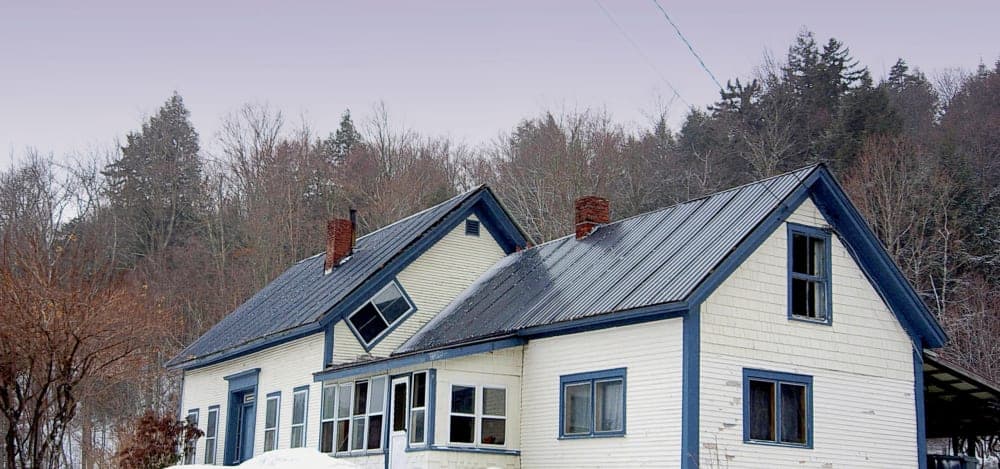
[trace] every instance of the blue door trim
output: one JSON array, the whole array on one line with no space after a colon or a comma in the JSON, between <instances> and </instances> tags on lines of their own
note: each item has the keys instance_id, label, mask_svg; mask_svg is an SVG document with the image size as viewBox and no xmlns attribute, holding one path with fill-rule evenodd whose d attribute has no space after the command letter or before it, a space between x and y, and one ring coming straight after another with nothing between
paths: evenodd
<instances>
[{"instance_id":1,"label":"blue door trim","mask_svg":"<svg viewBox=\"0 0 1000 469\"><path fill-rule=\"evenodd\" d=\"M243 399L246 394L252 393L254 397L252 414L256 413L257 392L260 368L255 368L224 377L228 384L227 414L225 435L224 458L224 465L235 465L242 462L241 455L236 454L237 440L235 430L243 413ZM252 416L249 421L250 443L248 448L249 454L253 455L253 435L255 427L255 420Z\"/></svg>"}]
</instances>

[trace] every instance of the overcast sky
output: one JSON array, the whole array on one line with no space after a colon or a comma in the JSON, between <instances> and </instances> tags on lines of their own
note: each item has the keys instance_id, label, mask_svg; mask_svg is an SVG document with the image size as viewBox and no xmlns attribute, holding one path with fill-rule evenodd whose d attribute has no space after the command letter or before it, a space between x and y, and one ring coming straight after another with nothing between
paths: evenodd
<instances>
[{"instance_id":1,"label":"overcast sky","mask_svg":"<svg viewBox=\"0 0 1000 469\"><path fill-rule=\"evenodd\" d=\"M334 129L344 108L364 116L375 102L384 100L396 121L422 132L445 135L476 145L546 109L606 108L618 121L643 123L673 98L668 80L682 97L669 108L670 123L676 128L690 104L701 107L717 99L717 89L651 0L506 1L336 2L193 1L145 2L19 2L0 0L0 167L30 146L59 157L108 145L136 128L176 90L183 96L205 146L211 147L222 116L246 102L265 102L282 110L290 122L302 116L324 135ZM782 57L799 29L807 26L822 40L832 36L842 40L878 78L901 56L930 75L951 67L973 68L982 61L991 64L1000 56L1000 1L846 1L682 2L659 0L720 81L750 74L766 49ZM627 39L601 7L632 37Z\"/></svg>"}]
</instances>

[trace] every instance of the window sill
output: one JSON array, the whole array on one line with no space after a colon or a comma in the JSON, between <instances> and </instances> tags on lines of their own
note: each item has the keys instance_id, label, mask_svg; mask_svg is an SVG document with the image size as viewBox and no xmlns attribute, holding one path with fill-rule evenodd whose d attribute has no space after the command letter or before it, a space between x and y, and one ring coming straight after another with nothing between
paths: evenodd
<instances>
[{"instance_id":1,"label":"window sill","mask_svg":"<svg viewBox=\"0 0 1000 469\"><path fill-rule=\"evenodd\" d=\"M824 325L831 326L833 321L829 318L825 319L815 319L799 315L789 314L789 320L806 323L820 325Z\"/></svg>"},{"instance_id":2,"label":"window sill","mask_svg":"<svg viewBox=\"0 0 1000 469\"><path fill-rule=\"evenodd\" d=\"M516 456L520 455L520 451L515 449L508 449L500 447L492 448L487 447L465 446L440 446L435 445L431 446L424 446L407 448L405 452L434 451L459 452L474 453L511 455Z\"/></svg>"},{"instance_id":3,"label":"window sill","mask_svg":"<svg viewBox=\"0 0 1000 469\"><path fill-rule=\"evenodd\" d=\"M362 457L383 455L386 451L379 449L381 450L369 450L353 452L347 452L325 453L337 458L349 458Z\"/></svg>"},{"instance_id":4,"label":"window sill","mask_svg":"<svg viewBox=\"0 0 1000 469\"><path fill-rule=\"evenodd\" d=\"M556 439L561 440L583 440L599 438L623 438L626 436L625 432L614 432L612 433L598 433L579 435L561 435Z\"/></svg>"},{"instance_id":5,"label":"window sill","mask_svg":"<svg viewBox=\"0 0 1000 469\"><path fill-rule=\"evenodd\" d=\"M811 443L805 444L785 443L773 441L759 440L744 440L743 443L746 444L764 446L778 447L800 449L808 449L810 450L814 448Z\"/></svg>"}]
</instances>

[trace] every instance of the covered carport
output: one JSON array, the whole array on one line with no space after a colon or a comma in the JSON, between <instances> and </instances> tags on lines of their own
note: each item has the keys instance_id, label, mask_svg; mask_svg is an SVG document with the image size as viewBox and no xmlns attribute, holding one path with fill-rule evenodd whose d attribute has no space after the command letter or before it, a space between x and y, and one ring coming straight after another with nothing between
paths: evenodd
<instances>
[{"instance_id":1,"label":"covered carport","mask_svg":"<svg viewBox=\"0 0 1000 469\"><path fill-rule=\"evenodd\" d=\"M982 455L982 445L1000 444L1000 386L930 351L925 351L923 368L927 439L943 443L933 450L928 450L940 454L928 454L928 469L970 469L980 467L976 454Z\"/></svg>"}]
</instances>

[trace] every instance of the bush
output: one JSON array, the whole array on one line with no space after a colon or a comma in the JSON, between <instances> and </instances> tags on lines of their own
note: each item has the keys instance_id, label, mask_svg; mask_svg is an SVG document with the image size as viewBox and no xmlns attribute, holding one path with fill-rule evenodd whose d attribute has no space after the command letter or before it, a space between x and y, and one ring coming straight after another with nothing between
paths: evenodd
<instances>
[{"instance_id":1,"label":"bush","mask_svg":"<svg viewBox=\"0 0 1000 469\"><path fill-rule=\"evenodd\" d=\"M158 415L152 411L148 411L138 419L130 436L126 436L117 454L118 463L122 469L158 469L173 465L181 460L182 454L178 449L183 447L187 451L187 443L192 443L203 435L203 432L185 420L178 420L172 415Z\"/></svg>"}]
</instances>

